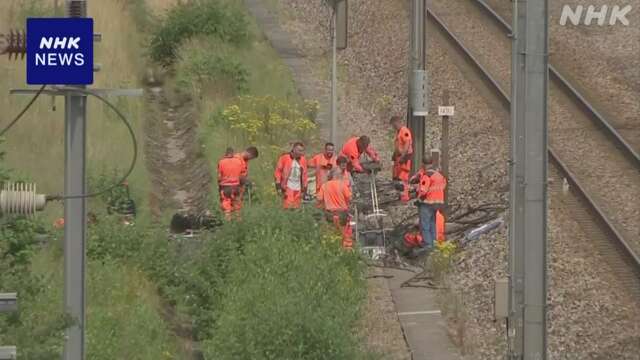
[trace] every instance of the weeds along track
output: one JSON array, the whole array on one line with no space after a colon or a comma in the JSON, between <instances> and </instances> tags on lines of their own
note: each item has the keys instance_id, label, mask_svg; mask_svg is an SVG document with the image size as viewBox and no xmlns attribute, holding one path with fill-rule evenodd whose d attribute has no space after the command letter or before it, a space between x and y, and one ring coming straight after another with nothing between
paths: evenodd
<instances>
[{"instance_id":1,"label":"weeds along track","mask_svg":"<svg viewBox=\"0 0 640 360\"><path fill-rule=\"evenodd\" d=\"M637 163L630 156L626 156L593 122L586 111L573 101L570 94L558 84L551 83L549 119L550 137L549 157L552 167L549 172L551 179L549 190L551 196L563 196L562 206L589 233L589 238L607 261L609 266L626 286L640 297L640 240L637 235L639 223L638 205L633 202L640 197L640 180ZM501 109L507 120L510 110L510 97L506 89L510 89L510 41L494 22L488 21L483 13L473 6L465 8L462 1L432 0L428 15L428 31L441 38L460 60L461 71L484 90L488 101ZM566 178L570 185L570 193L559 195L557 187L562 185L562 178ZM453 32L452 28L465 30L465 38ZM621 180L616 184L601 179L615 177ZM465 47L463 39L474 47ZM437 9L443 9L444 16L440 16Z\"/></svg>"}]
</instances>

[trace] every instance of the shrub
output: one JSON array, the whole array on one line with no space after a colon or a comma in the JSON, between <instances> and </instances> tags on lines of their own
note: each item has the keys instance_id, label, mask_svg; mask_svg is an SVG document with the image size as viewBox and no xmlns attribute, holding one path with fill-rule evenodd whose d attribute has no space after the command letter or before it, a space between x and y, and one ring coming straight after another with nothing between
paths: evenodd
<instances>
[{"instance_id":1,"label":"shrub","mask_svg":"<svg viewBox=\"0 0 640 360\"><path fill-rule=\"evenodd\" d=\"M217 120L233 129L240 130L248 139L250 143L258 142L270 145L278 145L285 141L293 139L305 139L310 138L312 133L317 127L312 118L308 116L318 104L307 102L302 108L284 99L280 99L270 96L259 97L255 96L241 96L235 102L224 109Z\"/></svg>"},{"instance_id":2,"label":"shrub","mask_svg":"<svg viewBox=\"0 0 640 360\"><path fill-rule=\"evenodd\" d=\"M284 213L268 209L253 215L258 222L235 228L234 233L238 233L235 241L243 241L243 256L232 259L222 293L220 314L211 339L205 342L205 355L212 359L358 359L364 355L360 353L359 340L354 334L356 323L360 315L360 305L366 292L360 266L355 255L343 252L335 242L325 242L325 234L314 221L310 214L300 213Z\"/></svg>"},{"instance_id":3,"label":"shrub","mask_svg":"<svg viewBox=\"0 0 640 360\"><path fill-rule=\"evenodd\" d=\"M178 50L183 43L190 38L201 35L236 44L241 44L247 41L249 37L248 22L244 13L237 8L222 0L195 0L179 6L175 6L170 10L160 26L152 32L149 51L152 60L164 66L172 65L178 57Z\"/></svg>"},{"instance_id":4,"label":"shrub","mask_svg":"<svg viewBox=\"0 0 640 360\"><path fill-rule=\"evenodd\" d=\"M190 88L195 89L197 93L203 85L213 81L217 83L227 84L232 89L231 93L244 94L248 89L248 84L249 72L229 47L219 42L215 42L216 46L212 48L202 48L200 43L197 46L184 48L190 55L182 59L177 65L176 73L178 86L185 88Z\"/></svg>"}]
</instances>

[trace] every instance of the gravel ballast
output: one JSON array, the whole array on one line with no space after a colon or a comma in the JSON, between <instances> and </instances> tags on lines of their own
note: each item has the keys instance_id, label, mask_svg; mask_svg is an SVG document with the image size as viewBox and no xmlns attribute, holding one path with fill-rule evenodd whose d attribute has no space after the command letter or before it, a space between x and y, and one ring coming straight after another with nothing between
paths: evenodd
<instances>
[{"instance_id":1,"label":"gravel ballast","mask_svg":"<svg viewBox=\"0 0 640 360\"><path fill-rule=\"evenodd\" d=\"M549 306L548 319L550 359L640 359L640 316L637 299L631 298L589 242L588 237L557 198L550 195L549 212L549 272ZM407 81L408 19L404 0L351 0L350 7L352 36L348 49L341 53L341 124L345 135L368 133L387 161L391 149L390 134L386 121L388 113L404 114ZM479 91L478 82L461 70L465 67L447 51L447 44L435 34L429 41L428 65L432 88L431 107L439 105L444 89L451 91L451 97L456 106L456 116L451 119L450 197L458 202L473 205L484 203L506 203L509 136L504 124L509 115L487 99L492 96ZM504 354L506 346L504 324L492 322L493 280L506 275L507 238L506 229L502 229L472 243L460 254L448 281L454 294L461 297L465 307L464 345L467 359L500 359ZM297 37L299 46L317 65L317 76L328 79L325 60L328 53L328 12L322 1L280 0L280 9L286 9L287 28ZM427 126L432 129L430 139L438 136L439 118L429 116ZM393 102L389 108L380 105L385 96ZM430 140L428 145L439 146L438 140Z\"/></svg>"}]
</instances>

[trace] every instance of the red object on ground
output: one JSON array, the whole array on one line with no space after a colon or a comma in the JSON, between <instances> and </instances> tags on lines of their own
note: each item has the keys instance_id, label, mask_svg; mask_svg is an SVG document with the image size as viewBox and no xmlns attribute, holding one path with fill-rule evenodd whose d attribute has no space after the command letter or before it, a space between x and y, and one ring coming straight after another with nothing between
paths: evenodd
<instances>
[{"instance_id":1,"label":"red object on ground","mask_svg":"<svg viewBox=\"0 0 640 360\"><path fill-rule=\"evenodd\" d=\"M421 247L423 243L423 238L419 230L416 230L409 232L404 235L404 243L407 248L410 248Z\"/></svg>"}]
</instances>

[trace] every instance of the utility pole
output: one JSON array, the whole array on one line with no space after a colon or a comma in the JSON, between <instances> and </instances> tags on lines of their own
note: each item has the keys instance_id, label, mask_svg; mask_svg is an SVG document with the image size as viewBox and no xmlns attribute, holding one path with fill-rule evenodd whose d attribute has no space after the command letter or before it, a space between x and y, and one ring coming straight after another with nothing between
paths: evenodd
<instances>
[{"instance_id":1,"label":"utility pole","mask_svg":"<svg viewBox=\"0 0 640 360\"><path fill-rule=\"evenodd\" d=\"M337 126L338 122L337 117L337 11L335 3L332 9L331 32L332 54L331 86L331 119L330 138L332 143L337 144Z\"/></svg>"},{"instance_id":2,"label":"utility pole","mask_svg":"<svg viewBox=\"0 0 640 360\"><path fill-rule=\"evenodd\" d=\"M428 94L426 68L426 0L412 0L410 49L409 70L409 87L408 118L408 125L414 137L414 155L412 163L412 173L418 170L421 165L425 150L425 123L428 106L427 98Z\"/></svg>"},{"instance_id":3,"label":"utility pole","mask_svg":"<svg viewBox=\"0 0 640 360\"><path fill-rule=\"evenodd\" d=\"M443 176L448 179L449 175L449 120L450 116L453 116L453 108L450 104L450 97L449 90L444 90L443 95L443 106L439 108L439 112L442 117L441 149L441 168ZM448 187L445 187L444 193L445 199L445 203L448 203ZM441 210L446 214L446 208Z\"/></svg>"},{"instance_id":4,"label":"utility pole","mask_svg":"<svg viewBox=\"0 0 640 360\"><path fill-rule=\"evenodd\" d=\"M86 266L86 220L87 216L86 197L66 198L64 202L64 217L65 221L64 232L64 309L74 320L74 324L67 330L64 356L64 360L85 360L85 331L86 283L85 272ZM87 193L86 176L86 111L87 97L83 94L66 93L65 98L65 175L64 192L65 196ZM65 17L74 18L87 18L87 0L66 0ZM85 89L83 85L77 87Z\"/></svg>"},{"instance_id":5,"label":"utility pole","mask_svg":"<svg viewBox=\"0 0 640 360\"><path fill-rule=\"evenodd\" d=\"M331 27L330 31L331 33L332 58L331 71L331 114L330 137L331 142L338 146L338 100L337 61L337 51L346 49L348 40L348 0L327 0L332 10Z\"/></svg>"},{"instance_id":6,"label":"utility pole","mask_svg":"<svg viewBox=\"0 0 640 360\"><path fill-rule=\"evenodd\" d=\"M511 351L509 359L546 360L546 242L547 200L547 127L548 63L548 0L515 0L512 54L512 107L511 146L512 156L510 170L511 181L510 196L510 219L509 236L510 248L509 261L510 281L509 322L511 330L509 337Z\"/></svg>"},{"instance_id":7,"label":"utility pole","mask_svg":"<svg viewBox=\"0 0 640 360\"><path fill-rule=\"evenodd\" d=\"M12 89L11 94L30 95L40 92L44 95L65 96L65 159L64 214L65 223L64 234L64 310L73 320L73 325L67 329L63 360L84 360L86 355L85 347L86 265L86 196L87 192L86 177L86 115L87 93L98 95L101 99L107 96L141 96L143 91L134 89L86 89L85 85L62 86L50 85L48 89L43 90L25 89ZM65 0L65 15L69 18L87 18L87 0ZM92 41L99 41L102 37L94 32ZM101 66L95 63L92 71L98 71Z\"/></svg>"}]
</instances>

